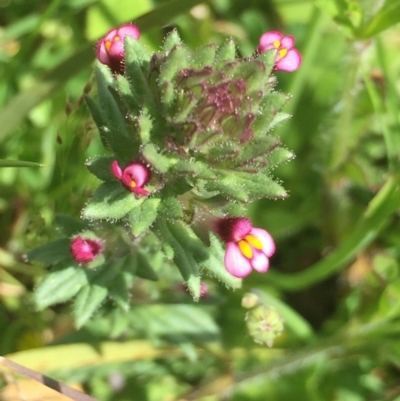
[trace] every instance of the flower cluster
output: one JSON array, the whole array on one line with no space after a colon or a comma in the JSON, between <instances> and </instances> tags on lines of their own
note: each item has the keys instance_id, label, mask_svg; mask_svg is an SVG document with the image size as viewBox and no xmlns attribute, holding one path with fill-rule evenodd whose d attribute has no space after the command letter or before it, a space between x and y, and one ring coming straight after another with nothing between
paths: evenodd
<instances>
[{"instance_id":1,"label":"flower cluster","mask_svg":"<svg viewBox=\"0 0 400 401\"><path fill-rule=\"evenodd\" d=\"M196 58L189 55L178 39L165 46L168 50L155 55L150 59L149 79L159 83L161 97L166 105L164 111L166 120L174 129L165 138L164 147L169 151L174 151L180 156L188 157L194 147L201 151L206 161L211 148L215 149L212 155L214 165L220 158L226 164L226 157L236 157L241 148L225 150L226 155L216 159L219 151L217 147L229 137L239 144L243 144L251 140L257 134L253 127L258 122L256 116L257 104L264 95L263 90L270 90L272 80L266 79L264 84L257 79L268 71L264 61L256 59L236 60L234 47L227 45L225 50L226 56L225 67L215 69L210 65L200 63L196 68L187 66L188 60ZM224 263L227 270L233 277L244 278L254 270L264 274L269 269L269 258L275 253L275 245L272 237L266 230L254 227L249 219L242 217L216 219L213 229L226 244ZM134 161L122 167L116 159L111 164L112 175L129 191L141 198L153 195L146 186L151 178L149 166L163 172L173 169L167 165L161 165L165 158L162 154L154 154L154 147L150 153L143 150L138 148L138 154L132 153L133 158L144 160L150 164ZM141 34L135 25L126 24L119 28L110 30L97 44L97 56L99 61L109 67L113 73L123 74L127 37L138 40ZM293 36L285 36L276 30L262 34L255 55L273 51L277 54L271 64L272 70L294 71L301 66L301 53L293 47L295 40ZM205 58L214 57L215 49L211 44L200 54ZM261 159L251 158L248 162L247 170L261 165ZM141 116L136 120L138 125L151 126L151 119L141 122L145 115L141 112ZM255 89L244 76L251 77L260 85ZM205 189L209 190L218 187L216 183L211 181ZM170 166L185 166L175 161ZM146 60L147 56L142 55L137 57ZM259 109L258 114L262 114L264 109ZM239 163L238 170L243 168ZM223 179L221 174L217 180ZM260 157L265 157L261 151Z\"/></svg>"}]
</instances>

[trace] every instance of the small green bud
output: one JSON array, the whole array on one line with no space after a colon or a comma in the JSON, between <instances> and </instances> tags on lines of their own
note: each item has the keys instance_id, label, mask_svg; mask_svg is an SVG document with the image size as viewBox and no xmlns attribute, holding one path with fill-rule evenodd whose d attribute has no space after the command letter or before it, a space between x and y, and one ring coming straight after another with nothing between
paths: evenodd
<instances>
[{"instance_id":1,"label":"small green bud","mask_svg":"<svg viewBox=\"0 0 400 401\"><path fill-rule=\"evenodd\" d=\"M247 312L246 317L246 324L249 333L255 342L261 344L267 344L268 347L272 347L275 338L281 334L283 330L283 319L275 309L268 306L260 305Z\"/></svg>"},{"instance_id":2,"label":"small green bud","mask_svg":"<svg viewBox=\"0 0 400 401\"><path fill-rule=\"evenodd\" d=\"M259 299L257 295L252 293L245 293L242 299L241 304L243 308L249 309L253 308L259 304Z\"/></svg>"}]
</instances>

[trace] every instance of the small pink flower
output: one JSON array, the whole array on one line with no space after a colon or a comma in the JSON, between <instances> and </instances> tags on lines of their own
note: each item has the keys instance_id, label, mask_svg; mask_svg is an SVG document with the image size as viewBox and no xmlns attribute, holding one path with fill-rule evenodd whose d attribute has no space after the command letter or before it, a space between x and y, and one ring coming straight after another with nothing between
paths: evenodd
<instances>
[{"instance_id":1,"label":"small pink flower","mask_svg":"<svg viewBox=\"0 0 400 401\"><path fill-rule=\"evenodd\" d=\"M277 49L277 55L275 65L275 69L279 70L292 72L296 70L300 67L302 60L301 54L298 50L293 48L295 40L293 36L283 36L280 32L274 31L270 31L263 34L260 39L258 48L258 52L261 53L266 51L270 49Z\"/></svg>"},{"instance_id":2,"label":"small pink flower","mask_svg":"<svg viewBox=\"0 0 400 401\"><path fill-rule=\"evenodd\" d=\"M80 264L85 264L90 262L97 258L104 250L104 243L100 239L96 238L84 238L80 236L76 236L72 241L70 246L70 250L74 260Z\"/></svg>"},{"instance_id":3,"label":"small pink flower","mask_svg":"<svg viewBox=\"0 0 400 401\"><path fill-rule=\"evenodd\" d=\"M97 58L101 63L109 66L115 73L123 73L124 47L124 36L131 36L136 39L139 39L140 33L138 27L132 24L125 24L117 29L113 29L108 32L105 37L99 40L97 44Z\"/></svg>"},{"instance_id":4,"label":"small pink flower","mask_svg":"<svg viewBox=\"0 0 400 401\"><path fill-rule=\"evenodd\" d=\"M145 196L149 194L149 191L142 187L150 180L150 172L148 168L143 164L139 162L134 162L129 164L126 168L122 170L117 161L113 161L111 165L111 170L113 175L119 180L120 180L125 187L132 192L139 195Z\"/></svg>"},{"instance_id":5,"label":"small pink flower","mask_svg":"<svg viewBox=\"0 0 400 401\"><path fill-rule=\"evenodd\" d=\"M269 267L269 258L275 253L275 245L272 237L266 230L258 228L254 228L250 220L246 218L225 218L218 220L215 224L215 230L226 244L226 248L224 262L227 271L234 276L240 278L246 277L254 269L261 273L265 273Z\"/></svg>"}]
</instances>

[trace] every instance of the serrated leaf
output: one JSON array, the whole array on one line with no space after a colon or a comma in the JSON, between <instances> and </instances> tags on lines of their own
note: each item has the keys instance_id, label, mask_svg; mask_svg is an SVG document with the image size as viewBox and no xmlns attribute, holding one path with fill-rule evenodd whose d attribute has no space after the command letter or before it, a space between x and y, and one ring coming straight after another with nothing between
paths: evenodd
<instances>
[{"instance_id":1,"label":"serrated leaf","mask_svg":"<svg viewBox=\"0 0 400 401\"><path fill-rule=\"evenodd\" d=\"M258 173L236 172L233 174L222 173L217 180L207 182L205 186L206 190L211 191L216 191L229 198L238 200L246 203L250 201L267 197L268 198L283 198L287 196L286 192L281 185L280 185L267 175L261 172Z\"/></svg>"},{"instance_id":2,"label":"serrated leaf","mask_svg":"<svg viewBox=\"0 0 400 401\"><path fill-rule=\"evenodd\" d=\"M219 332L219 328L208 312L199 306L189 305L151 305L149 306L140 306L135 308L135 314L130 318L134 319L136 327L140 327L143 330L148 331L150 335L155 335L160 336L167 335L171 336L176 335L189 335L197 337L207 334L208 338L211 335L217 336Z\"/></svg>"},{"instance_id":3,"label":"serrated leaf","mask_svg":"<svg viewBox=\"0 0 400 401\"><path fill-rule=\"evenodd\" d=\"M274 167L286 162L294 158L295 157L294 153L284 148L280 147L275 149L274 150L268 157L268 162L271 167Z\"/></svg>"},{"instance_id":4,"label":"serrated leaf","mask_svg":"<svg viewBox=\"0 0 400 401\"><path fill-rule=\"evenodd\" d=\"M33 298L35 305L38 310L42 310L51 305L64 302L69 300L75 296L83 286L87 285L87 278L83 268L75 265L71 266L68 266L56 271L49 273L44 279L35 289Z\"/></svg>"},{"instance_id":5,"label":"serrated leaf","mask_svg":"<svg viewBox=\"0 0 400 401\"><path fill-rule=\"evenodd\" d=\"M208 258L208 250L206 246L202 241L194 232L190 226L181 220L166 223L170 232L173 236L182 246L188 253L190 253L197 262L202 262Z\"/></svg>"},{"instance_id":6,"label":"serrated leaf","mask_svg":"<svg viewBox=\"0 0 400 401\"><path fill-rule=\"evenodd\" d=\"M118 306L120 308L124 311L128 311L130 308L130 288L133 282L134 276L128 272L121 272L114 280L109 290L109 294L112 299Z\"/></svg>"},{"instance_id":7,"label":"serrated leaf","mask_svg":"<svg viewBox=\"0 0 400 401\"><path fill-rule=\"evenodd\" d=\"M177 30L175 29L170 33L168 34L164 40L164 42L162 50L163 52L168 53L176 46L181 45L182 42Z\"/></svg>"},{"instance_id":8,"label":"serrated leaf","mask_svg":"<svg viewBox=\"0 0 400 401\"><path fill-rule=\"evenodd\" d=\"M184 280L187 281L192 276L199 276L199 267L197 262L193 256L192 253L187 251L184 244L180 242L181 238L176 238L174 234L170 230L166 222L162 221L156 221L156 227L160 235L160 239L170 246L173 251L173 260L175 264L178 268Z\"/></svg>"},{"instance_id":9,"label":"serrated leaf","mask_svg":"<svg viewBox=\"0 0 400 401\"><path fill-rule=\"evenodd\" d=\"M114 84L109 68L97 62L95 72L97 85L99 96L99 102L102 113L108 129L110 130L112 134L118 137L122 136L129 137L128 131L126 126L125 119L121 112L115 99L109 89L109 86Z\"/></svg>"},{"instance_id":10,"label":"serrated leaf","mask_svg":"<svg viewBox=\"0 0 400 401\"><path fill-rule=\"evenodd\" d=\"M195 67L193 68L201 69L207 66L213 66L217 49L216 45L214 44L208 44L197 49L196 50L192 56L191 65Z\"/></svg>"},{"instance_id":11,"label":"serrated leaf","mask_svg":"<svg viewBox=\"0 0 400 401\"><path fill-rule=\"evenodd\" d=\"M122 218L130 212L134 208L141 204L145 198L142 197L137 199L135 195L122 186L121 182L105 182L99 186L88 203L82 211L82 216L86 219L94 220L97 219L118 220Z\"/></svg>"},{"instance_id":12,"label":"serrated leaf","mask_svg":"<svg viewBox=\"0 0 400 401\"><path fill-rule=\"evenodd\" d=\"M200 276L191 275L187 281L186 282L187 288L194 301L198 301L201 295L201 280Z\"/></svg>"},{"instance_id":13,"label":"serrated leaf","mask_svg":"<svg viewBox=\"0 0 400 401\"><path fill-rule=\"evenodd\" d=\"M265 157L265 156L270 154L278 147L280 143L280 139L271 135L266 135L261 138L255 138L252 140L247 142L241 147L241 151L234 160L236 166L240 166L244 164L251 164L252 160L253 160L261 156ZM264 161L267 161L266 157Z\"/></svg>"},{"instance_id":14,"label":"serrated leaf","mask_svg":"<svg viewBox=\"0 0 400 401\"><path fill-rule=\"evenodd\" d=\"M174 196L166 196L168 197L163 197L159 208L160 217L171 219L178 219L183 217L183 209L182 205L178 199Z\"/></svg>"},{"instance_id":15,"label":"serrated leaf","mask_svg":"<svg viewBox=\"0 0 400 401\"><path fill-rule=\"evenodd\" d=\"M98 308L107 297L110 287L112 286L115 279L120 273L123 266L124 260L118 260L111 264L107 264L95 270L86 271L88 285L86 286L80 291L75 300L73 312L77 328L82 327Z\"/></svg>"},{"instance_id":16,"label":"serrated leaf","mask_svg":"<svg viewBox=\"0 0 400 401\"><path fill-rule=\"evenodd\" d=\"M26 256L29 261L35 261L43 263L47 265L55 264L67 259L71 256L70 251L70 240L67 238L64 238L57 240L41 246L34 249L28 252Z\"/></svg>"},{"instance_id":17,"label":"serrated leaf","mask_svg":"<svg viewBox=\"0 0 400 401\"><path fill-rule=\"evenodd\" d=\"M149 263L149 256L139 251L136 254L137 259L136 260L137 266L135 274L139 277L148 280L153 281L157 281L160 279L155 271L154 272L153 266L163 263L163 258L161 252L151 258L151 263Z\"/></svg>"},{"instance_id":18,"label":"serrated leaf","mask_svg":"<svg viewBox=\"0 0 400 401\"><path fill-rule=\"evenodd\" d=\"M189 63L189 52L184 45L178 45L171 50L168 55L165 61L162 65L159 78L162 85L165 82L171 82L174 78L177 73L187 67Z\"/></svg>"},{"instance_id":19,"label":"serrated leaf","mask_svg":"<svg viewBox=\"0 0 400 401\"><path fill-rule=\"evenodd\" d=\"M55 218L56 224L57 226L60 230L65 236L70 237L75 234L79 233L84 230L88 228L86 222L77 219L71 216L64 214L56 214Z\"/></svg>"},{"instance_id":20,"label":"serrated leaf","mask_svg":"<svg viewBox=\"0 0 400 401\"><path fill-rule=\"evenodd\" d=\"M131 90L140 105L146 105L151 108L154 104L153 96L147 82L147 78L144 73L145 67L150 59L150 53L141 42L130 36L125 36L124 40L125 58L125 74L130 84Z\"/></svg>"},{"instance_id":21,"label":"serrated leaf","mask_svg":"<svg viewBox=\"0 0 400 401\"><path fill-rule=\"evenodd\" d=\"M102 114L101 110L97 103L90 97L89 96L85 96L85 100L91 115L99 131L99 133L103 146L107 149L111 148L107 140L108 129L106 126L106 121L103 115Z\"/></svg>"},{"instance_id":22,"label":"serrated leaf","mask_svg":"<svg viewBox=\"0 0 400 401\"><path fill-rule=\"evenodd\" d=\"M129 218L130 228L133 235L137 237L145 232L153 223L157 217L158 213L158 208L160 204L161 200L158 198L147 198L139 205L130 211Z\"/></svg>"},{"instance_id":23,"label":"serrated leaf","mask_svg":"<svg viewBox=\"0 0 400 401\"><path fill-rule=\"evenodd\" d=\"M89 171L98 178L103 181L110 181L115 179L111 171L111 165L115 158L111 157L95 157L97 158L90 159L85 162L85 164Z\"/></svg>"},{"instance_id":24,"label":"serrated leaf","mask_svg":"<svg viewBox=\"0 0 400 401\"><path fill-rule=\"evenodd\" d=\"M228 287L235 289L240 288L242 284L242 280L231 275L226 269L224 265L224 261L225 251L219 239L212 233L210 233L210 237L209 258L205 261L201 263L201 267L205 270L211 275L216 278Z\"/></svg>"},{"instance_id":25,"label":"serrated leaf","mask_svg":"<svg viewBox=\"0 0 400 401\"><path fill-rule=\"evenodd\" d=\"M205 163L198 161L183 160L179 160L177 163L172 166L171 171L172 173L176 173L184 175L188 175L189 174L197 178L202 179L212 179L216 178L215 175L209 167Z\"/></svg>"},{"instance_id":26,"label":"serrated leaf","mask_svg":"<svg viewBox=\"0 0 400 401\"><path fill-rule=\"evenodd\" d=\"M149 116L147 112L144 112L139 116L138 121L139 133L142 144L146 144L151 141L151 132L153 125L151 117Z\"/></svg>"},{"instance_id":27,"label":"serrated leaf","mask_svg":"<svg viewBox=\"0 0 400 401\"><path fill-rule=\"evenodd\" d=\"M142 151L142 155L145 160L161 173L166 173L172 165L176 163L176 160L173 156L169 157L162 154L158 151L154 144L148 143L143 147Z\"/></svg>"},{"instance_id":28,"label":"serrated leaf","mask_svg":"<svg viewBox=\"0 0 400 401\"><path fill-rule=\"evenodd\" d=\"M216 55L215 62L217 66L221 66L223 64L234 61L236 56L236 45L233 39L228 39L224 45L220 47Z\"/></svg>"},{"instance_id":29,"label":"serrated leaf","mask_svg":"<svg viewBox=\"0 0 400 401\"><path fill-rule=\"evenodd\" d=\"M73 312L76 327L79 329L90 319L93 314L99 307L107 297L108 292L107 288L100 286L94 285L84 287L77 297L75 301Z\"/></svg>"},{"instance_id":30,"label":"serrated leaf","mask_svg":"<svg viewBox=\"0 0 400 401\"><path fill-rule=\"evenodd\" d=\"M273 49L263 52L256 57L256 60L263 62L265 66L265 72L266 76L270 75L275 64L276 58L276 49Z\"/></svg>"}]
</instances>

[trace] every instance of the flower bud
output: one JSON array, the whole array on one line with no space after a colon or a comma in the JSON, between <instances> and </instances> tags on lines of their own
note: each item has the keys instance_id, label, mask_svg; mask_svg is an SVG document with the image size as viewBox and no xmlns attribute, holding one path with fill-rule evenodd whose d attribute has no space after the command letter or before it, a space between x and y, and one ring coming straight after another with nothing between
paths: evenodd
<instances>
[{"instance_id":1,"label":"flower bud","mask_svg":"<svg viewBox=\"0 0 400 401\"><path fill-rule=\"evenodd\" d=\"M85 264L91 262L99 256L103 252L104 248L104 242L97 238L85 238L79 235L73 239L70 246L70 250L73 258L77 263L81 264Z\"/></svg>"},{"instance_id":2,"label":"flower bud","mask_svg":"<svg viewBox=\"0 0 400 401\"><path fill-rule=\"evenodd\" d=\"M283 319L275 309L271 307L263 305L260 305L247 312L246 317L246 324L248 332L255 342L261 344L266 344L270 347L272 347L275 338L281 334L283 330Z\"/></svg>"},{"instance_id":3,"label":"flower bud","mask_svg":"<svg viewBox=\"0 0 400 401\"><path fill-rule=\"evenodd\" d=\"M140 31L134 24L125 24L117 29L113 29L108 32L105 37L99 40L97 46L97 59L103 64L107 65L116 73L122 74L124 70L123 63L125 54L124 49L124 40L125 36L131 36L138 40L140 36Z\"/></svg>"}]
</instances>

